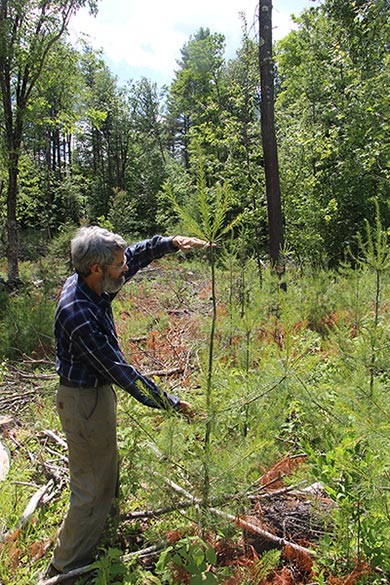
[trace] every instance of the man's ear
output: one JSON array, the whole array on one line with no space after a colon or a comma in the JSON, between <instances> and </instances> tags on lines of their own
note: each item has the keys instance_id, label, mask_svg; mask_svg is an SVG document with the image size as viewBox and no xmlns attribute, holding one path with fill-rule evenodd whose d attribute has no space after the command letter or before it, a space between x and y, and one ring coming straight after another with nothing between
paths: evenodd
<instances>
[{"instance_id":1,"label":"man's ear","mask_svg":"<svg viewBox=\"0 0 390 585\"><path fill-rule=\"evenodd\" d=\"M92 265L90 269L92 274L96 275L102 273L103 271L103 270L100 264L96 263Z\"/></svg>"}]
</instances>

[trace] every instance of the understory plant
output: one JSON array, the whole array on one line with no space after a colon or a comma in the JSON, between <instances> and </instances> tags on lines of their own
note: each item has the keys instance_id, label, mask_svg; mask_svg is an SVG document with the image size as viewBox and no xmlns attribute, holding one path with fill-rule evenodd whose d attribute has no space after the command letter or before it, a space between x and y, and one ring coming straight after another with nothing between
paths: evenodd
<instances>
[{"instance_id":1,"label":"understory plant","mask_svg":"<svg viewBox=\"0 0 390 585\"><path fill-rule=\"evenodd\" d=\"M230 232L239 220L239 216L229 223L228 212L232 202L232 194L228 184L217 184L215 188L208 188L202 162L200 159L196 194L190 209L186 209L178 204L172 193L172 199L175 209L182 221L187 232L208 242L209 246L207 250L210 270L212 311L208 345L208 354L206 374L206 386L205 391L206 413L207 418L204 439L203 478L202 496L203 502L203 507L207 508L210 490L209 462L211 439L214 417L214 413L212 400L214 365L214 349L217 319L216 261L217 247L225 235Z\"/></svg>"},{"instance_id":2,"label":"understory plant","mask_svg":"<svg viewBox=\"0 0 390 585\"><path fill-rule=\"evenodd\" d=\"M359 561L367 561L372 565L390 571L390 511L388 489L390 474L390 460L387 446L390 429L388 353L389 347L389 328L386 299L389 286L387 276L390 266L390 260L386 232L382 229L378 214L374 229L367 223L365 237L359 235L360 254L354 258L356 264L355 269L344 267L339 276L340 298L348 296L348 303L332 322L327 335L327 344L330 354L325 374L333 386L332 409L337 418L333 440L322 453L314 453L311 446L307 447L313 458L313 469L315 476L323 482L328 493L337 504L333 513L337 538L325 539L324 544L327 554L351 564L357 556ZM348 288L353 286L353 293L348 295Z\"/></svg>"}]
</instances>

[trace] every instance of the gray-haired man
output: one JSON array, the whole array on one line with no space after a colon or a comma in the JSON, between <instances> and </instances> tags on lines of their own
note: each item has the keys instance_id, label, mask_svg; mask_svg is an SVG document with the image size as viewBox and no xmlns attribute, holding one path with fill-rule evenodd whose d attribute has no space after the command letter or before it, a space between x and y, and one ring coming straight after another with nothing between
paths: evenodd
<instances>
[{"instance_id":1,"label":"gray-haired man","mask_svg":"<svg viewBox=\"0 0 390 585\"><path fill-rule=\"evenodd\" d=\"M57 407L63 429L67 437L68 447L71 492L69 508L59 533L58 540L47 576L65 572L90 562L117 493L118 479L118 462L116 432L116 399L112 383L122 388L148 407L170 409L189 415L191 410L189 404L160 389L125 360L119 346L112 313L111 302L124 283L153 260L172 252L208 246L206 242L197 238L156 236L128 247L123 237L96 226L81 228L72 241L71 250L75 273L66 280L60 297L55 317L56 367L60 380L57 396Z\"/></svg>"}]
</instances>

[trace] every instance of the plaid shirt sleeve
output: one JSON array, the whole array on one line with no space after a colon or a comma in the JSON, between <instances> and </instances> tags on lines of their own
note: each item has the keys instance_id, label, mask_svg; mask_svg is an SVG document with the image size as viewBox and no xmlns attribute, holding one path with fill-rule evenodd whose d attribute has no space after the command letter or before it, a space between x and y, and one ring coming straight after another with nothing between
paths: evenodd
<instances>
[{"instance_id":1,"label":"plaid shirt sleeve","mask_svg":"<svg viewBox=\"0 0 390 585\"><path fill-rule=\"evenodd\" d=\"M144 240L128 247L125 252L126 259L128 267L128 271L125 276L127 281L140 269L146 266L154 260L160 258L166 254L177 251L177 249L173 243L173 238L156 235L150 239Z\"/></svg>"}]
</instances>

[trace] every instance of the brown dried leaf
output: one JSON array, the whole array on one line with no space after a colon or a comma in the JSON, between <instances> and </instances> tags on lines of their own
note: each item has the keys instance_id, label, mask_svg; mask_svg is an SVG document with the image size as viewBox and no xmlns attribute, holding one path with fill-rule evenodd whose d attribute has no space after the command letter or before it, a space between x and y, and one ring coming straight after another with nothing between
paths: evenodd
<instances>
[{"instance_id":1,"label":"brown dried leaf","mask_svg":"<svg viewBox=\"0 0 390 585\"><path fill-rule=\"evenodd\" d=\"M51 544L50 540L46 541L37 541L30 545L29 550L29 556L32 562L34 562L45 556L46 553Z\"/></svg>"},{"instance_id":2,"label":"brown dried leaf","mask_svg":"<svg viewBox=\"0 0 390 585\"><path fill-rule=\"evenodd\" d=\"M287 456L277 462L268 470L264 473L261 479L261 484L266 485L272 482L274 483L267 488L269 491L282 488L284 484L283 479L284 476L289 475L298 468L299 465L306 459L306 455L303 455L299 457L293 457Z\"/></svg>"},{"instance_id":3,"label":"brown dried leaf","mask_svg":"<svg viewBox=\"0 0 390 585\"><path fill-rule=\"evenodd\" d=\"M299 575L303 580L311 574L313 566L313 561L309 554L308 554L303 551L297 550L289 545L285 545L283 552L283 558L287 561L289 565L293 566L295 575Z\"/></svg>"}]
</instances>

